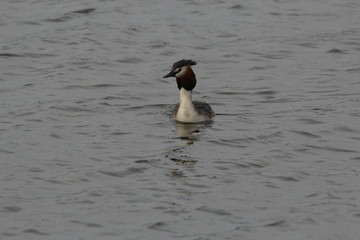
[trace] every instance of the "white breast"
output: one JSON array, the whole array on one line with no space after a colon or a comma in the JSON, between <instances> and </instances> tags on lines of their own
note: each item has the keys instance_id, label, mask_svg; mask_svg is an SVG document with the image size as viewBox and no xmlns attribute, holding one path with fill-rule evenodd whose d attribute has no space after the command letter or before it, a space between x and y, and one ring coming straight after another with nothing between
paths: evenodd
<instances>
[{"instance_id":1,"label":"white breast","mask_svg":"<svg viewBox=\"0 0 360 240\"><path fill-rule=\"evenodd\" d=\"M196 110L195 111L194 105L191 99L191 91L185 90L183 87L180 91L180 102L179 107L177 113L171 118L180 122L190 123L203 122L209 120L206 116L201 115L200 116Z\"/></svg>"}]
</instances>

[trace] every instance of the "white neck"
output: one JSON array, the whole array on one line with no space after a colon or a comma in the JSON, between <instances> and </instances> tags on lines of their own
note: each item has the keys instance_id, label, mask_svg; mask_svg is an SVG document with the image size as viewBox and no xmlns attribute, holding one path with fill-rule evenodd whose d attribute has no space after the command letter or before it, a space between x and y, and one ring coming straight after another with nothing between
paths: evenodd
<instances>
[{"instance_id":1,"label":"white neck","mask_svg":"<svg viewBox=\"0 0 360 240\"><path fill-rule=\"evenodd\" d=\"M186 90L183 88L181 88L180 93L180 103L177 114L175 119L178 121L183 122L196 122L198 121L197 116L198 118L198 115L195 110L193 103L191 99L191 91Z\"/></svg>"},{"instance_id":2,"label":"white neck","mask_svg":"<svg viewBox=\"0 0 360 240\"><path fill-rule=\"evenodd\" d=\"M188 105L192 105L191 93L193 92L187 90L183 88L181 88L180 93L180 105L184 105L182 106L184 107Z\"/></svg>"}]
</instances>

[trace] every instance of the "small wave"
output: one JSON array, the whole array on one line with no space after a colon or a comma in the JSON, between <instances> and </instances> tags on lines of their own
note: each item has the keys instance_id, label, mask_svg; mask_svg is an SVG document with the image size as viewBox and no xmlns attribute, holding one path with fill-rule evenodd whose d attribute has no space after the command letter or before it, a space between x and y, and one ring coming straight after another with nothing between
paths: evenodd
<instances>
[{"instance_id":1,"label":"small wave","mask_svg":"<svg viewBox=\"0 0 360 240\"><path fill-rule=\"evenodd\" d=\"M275 221L264 225L264 227L287 227L286 225L286 221L284 220L277 220L279 221Z\"/></svg>"},{"instance_id":2,"label":"small wave","mask_svg":"<svg viewBox=\"0 0 360 240\"><path fill-rule=\"evenodd\" d=\"M237 10L244 9L244 6L240 4L235 4L230 7L228 8L231 9L236 9Z\"/></svg>"},{"instance_id":3,"label":"small wave","mask_svg":"<svg viewBox=\"0 0 360 240\"><path fill-rule=\"evenodd\" d=\"M309 118L301 118L297 120L306 124L322 124L325 122Z\"/></svg>"},{"instance_id":4,"label":"small wave","mask_svg":"<svg viewBox=\"0 0 360 240\"><path fill-rule=\"evenodd\" d=\"M358 153L358 151L347 149L333 147L327 146L321 146L309 145L307 144L304 146L316 149L320 149L334 152L345 153Z\"/></svg>"},{"instance_id":5,"label":"small wave","mask_svg":"<svg viewBox=\"0 0 360 240\"><path fill-rule=\"evenodd\" d=\"M95 8L84 8L86 9L76 10L71 13L87 14L88 14L96 10Z\"/></svg>"},{"instance_id":6,"label":"small wave","mask_svg":"<svg viewBox=\"0 0 360 240\"><path fill-rule=\"evenodd\" d=\"M293 130L291 131L289 131L306 137L313 138L321 138L321 136L305 131L301 131Z\"/></svg>"},{"instance_id":7,"label":"small wave","mask_svg":"<svg viewBox=\"0 0 360 240\"><path fill-rule=\"evenodd\" d=\"M90 227L95 228L93 227L98 228L104 227L102 225L94 223L90 223L81 221L73 220L74 221L69 221L76 224L80 224L87 227Z\"/></svg>"},{"instance_id":8,"label":"small wave","mask_svg":"<svg viewBox=\"0 0 360 240\"><path fill-rule=\"evenodd\" d=\"M20 57L38 58L49 57L53 57L58 56L54 54L36 53L10 53L2 52L4 53L0 53L0 57L9 58L18 58L16 57L22 58Z\"/></svg>"},{"instance_id":9,"label":"small wave","mask_svg":"<svg viewBox=\"0 0 360 240\"><path fill-rule=\"evenodd\" d=\"M22 232L24 233L28 233L40 236L46 236L50 234L43 232L42 232L36 229L27 229Z\"/></svg>"},{"instance_id":10,"label":"small wave","mask_svg":"<svg viewBox=\"0 0 360 240\"><path fill-rule=\"evenodd\" d=\"M277 179L288 182L297 182L301 181L297 178L290 176L267 176L271 178Z\"/></svg>"},{"instance_id":11,"label":"small wave","mask_svg":"<svg viewBox=\"0 0 360 240\"><path fill-rule=\"evenodd\" d=\"M97 9L93 8L84 8L86 9L82 9L73 11L66 13L62 16L57 18L51 18L45 19L45 21L50 22L65 22L79 15L89 14Z\"/></svg>"},{"instance_id":12,"label":"small wave","mask_svg":"<svg viewBox=\"0 0 360 240\"><path fill-rule=\"evenodd\" d=\"M204 206L196 208L196 210L205 212L210 213L212 213L216 215L223 216L229 216L232 214L228 212L228 211L220 209L216 209L210 208L206 206Z\"/></svg>"},{"instance_id":13,"label":"small wave","mask_svg":"<svg viewBox=\"0 0 360 240\"><path fill-rule=\"evenodd\" d=\"M65 89L90 89L107 88L119 87L122 85L114 84L95 84L93 85L69 85L62 88Z\"/></svg>"},{"instance_id":14,"label":"small wave","mask_svg":"<svg viewBox=\"0 0 360 240\"><path fill-rule=\"evenodd\" d=\"M149 226L148 225L148 229L156 230L161 231L165 231L163 228L168 226L168 224L162 221L154 223ZM169 230L165 230L167 231Z\"/></svg>"},{"instance_id":15,"label":"small wave","mask_svg":"<svg viewBox=\"0 0 360 240\"><path fill-rule=\"evenodd\" d=\"M94 112L94 110L90 109L83 108L74 106L53 106L49 108L62 111L71 112Z\"/></svg>"},{"instance_id":16,"label":"small wave","mask_svg":"<svg viewBox=\"0 0 360 240\"><path fill-rule=\"evenodd\" d=\"M340 53L344 53L344 51L339 49L334 48L329 50L328 49L327 53L334 53L339 54Z\"/></svg>"},{"instance_id":17,"label":"small wave","mask_svg":"<svg viewBox=\"0 0 360 240\"><path fill-rule=\"evenodd\" d=\"M124 59L117 60L117 62L124 63L138 63L143 62L145 61L139 58L133 57L128 57L126 58L122 58Z\"/></svg>"},{"instance_id":18,"label":"small wave","mask_svg":"<svg viewBox=\"0 0 360 240\"><path fill-rule=\"evenodd\" d=\"M100 171L98 172L108 176L117 177L121 177L119 178L125 177L129 175L143 173L148 168L142 168L144 167L139 168L131 167L124 171Z\"/></svg>"},{"instance_id":19,"label":"small wave","mask_svg":"<svg viewBox=\"0 0 360 240\"><path fill-rule=\"evenodd\" d=\"M15 213L19 212L23 209L22 208L15 206L5 206L7 207L3 207L2 211L1 209L0 212Z\"/></svg>"}]
</instances>

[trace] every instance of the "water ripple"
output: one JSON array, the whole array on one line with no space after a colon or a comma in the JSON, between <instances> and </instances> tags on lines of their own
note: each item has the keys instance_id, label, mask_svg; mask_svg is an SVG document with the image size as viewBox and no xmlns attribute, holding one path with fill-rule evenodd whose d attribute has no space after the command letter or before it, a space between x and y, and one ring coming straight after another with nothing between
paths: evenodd
<instances>
[{"instance_id":1,"label":"water ripple","mask_svg":"<svg viewBox=\"0 0 360 240\"><path fill-rule=\"evenodd\" d=\"M122 178L127 176L129 175L142 173L147 170L147 168L141 167L135 168L137 167L131 167L123 171L99 171L99 173L101 173L105 175L114 177L118 177Z\"/></svg>"},{"instance_id":2,"label":"water ripple","mask_svg":"<svg viewBox=\"0 0 360 240\"><path fill-rule=\"evenodd\" d=\"M45 21L57 23L65 22L74 18L78 16L85 15L83 14L88 14L95 11L97 9L93 8L84 8L86 9L82 9L73 11L63 14L63 16L55 18L49 18L45 19Z\"/></svg>"},{"instance_id":3,"label":"water ripple","mask_svg":"<svg viewBox=\"0 0 360 240\"><path fill-rule=\"evenodd\" d=\"M331 239L358 239L360 154L359 101L359 54L360 50L359 1L351 0L336 1L288 0L263 1L185 0L168 2L164 0L142 1L125 0L73 1L18 0L1 2L0 15L0 97L1 215L0 238L29 239L177 239L181 240L250 239ZM167 113L180 96L174 80L162 79L174 62L183 58L190 58L199 62L193 68L198 80L193 98L205 98L218 114L211 124L182 125L169 120Z\"/></svg>"},{"instance_id":4,"label":"water ripple","mask_svg":"<svg viewBox=\"0 0 360 240\"><path fill-rule=\"evenodd\" d=\"M327 146L318 146L305 144L305 146L310 148L319 149L335 152L344 153L359 153L359 151L357 151L350 149L339 148Z\"/></svg>"}]
</instances>

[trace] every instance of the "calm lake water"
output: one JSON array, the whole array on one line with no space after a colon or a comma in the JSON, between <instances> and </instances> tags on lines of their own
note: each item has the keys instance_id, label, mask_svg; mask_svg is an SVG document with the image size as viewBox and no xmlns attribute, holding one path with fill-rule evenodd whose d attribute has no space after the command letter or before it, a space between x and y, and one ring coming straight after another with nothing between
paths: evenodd
<instances>
[{"instance_id":1,"label":"calm lake water","mask_svg":"<svg viewBox=\"0 0 360 240\"><path fill-rule=\"evenodd\" d=\"M360 211L360 1L356 0L251 0L236 1L214 0L145 1L67 0L7 0L0 3L0 183L0 239L77 239L133 240L144 239L215 240L219 239L244 240L264 239L269 240L359 240ZM199 79L193 98L209 103L217 114L213 123L188 125L178 124L169 120L168 112L178 101L178 90L174 79L162 79L174 62L184 58L193 59L199 63L193 68Z\"/></svg>"}]
</instances>

